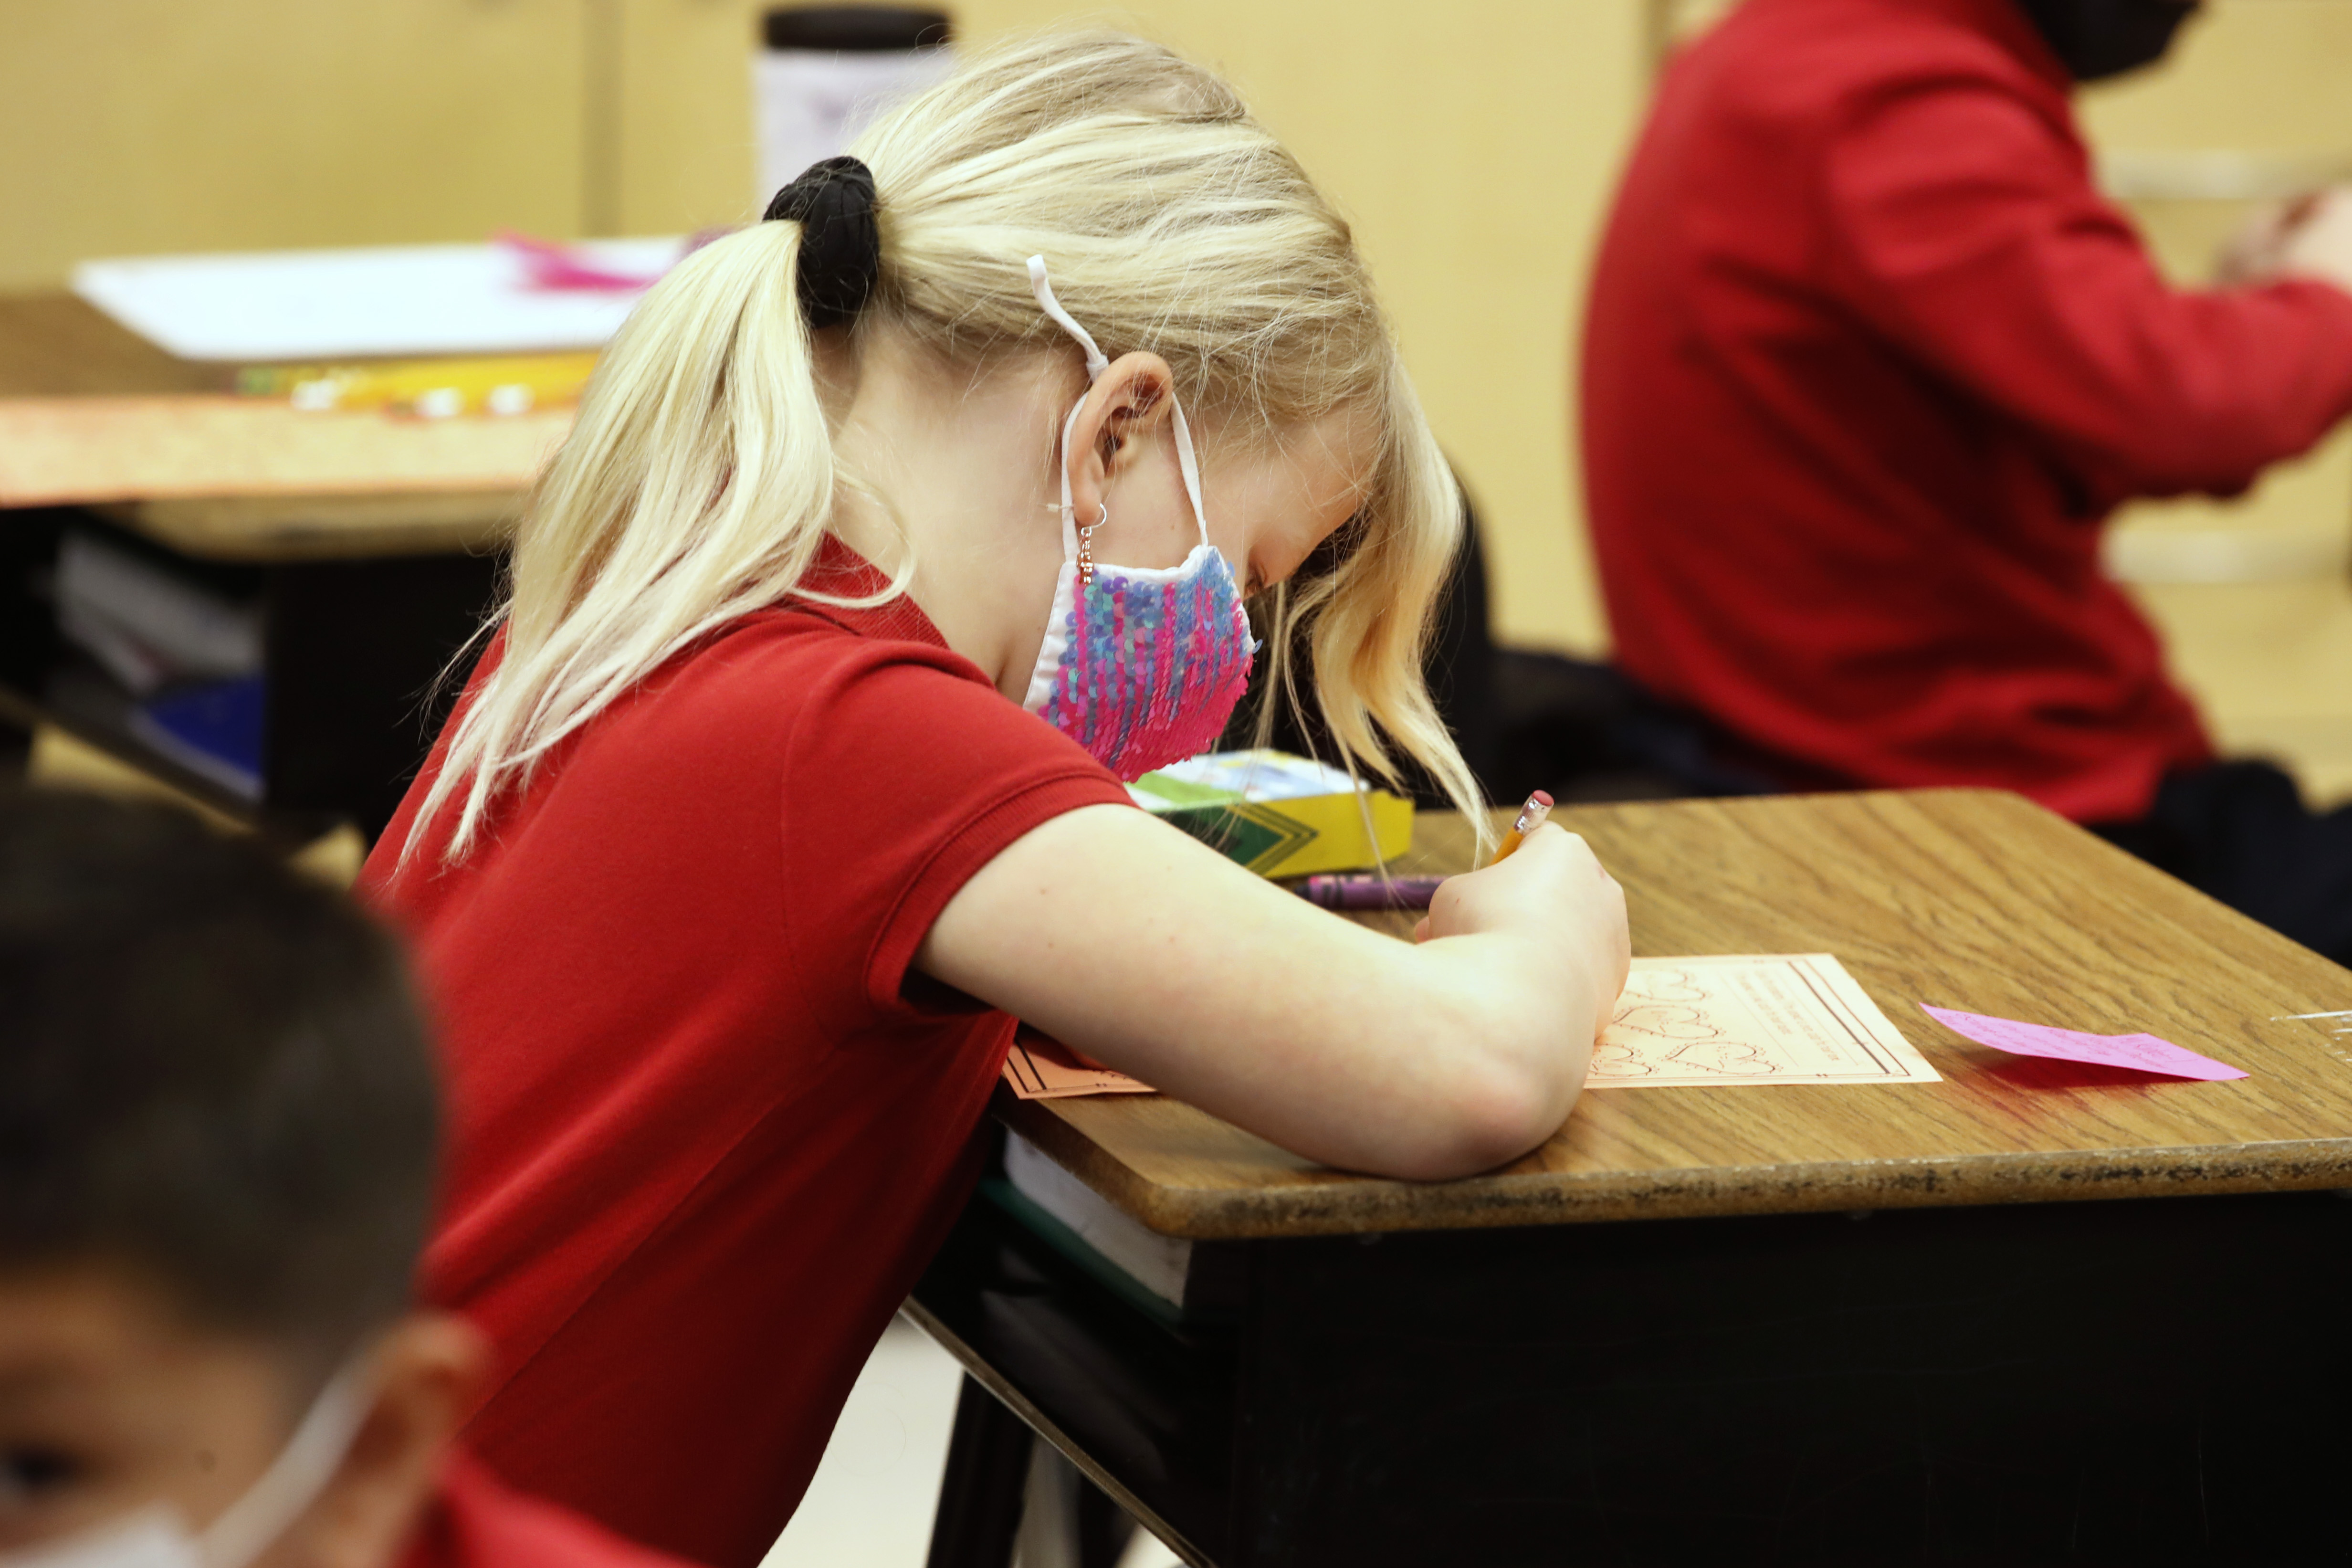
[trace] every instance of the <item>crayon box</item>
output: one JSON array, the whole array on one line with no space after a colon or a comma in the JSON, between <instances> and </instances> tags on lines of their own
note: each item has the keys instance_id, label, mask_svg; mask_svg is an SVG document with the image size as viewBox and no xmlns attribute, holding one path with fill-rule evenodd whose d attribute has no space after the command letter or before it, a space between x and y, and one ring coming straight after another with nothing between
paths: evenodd
<instances>
[{"instance_id":1,"label":"crayon box","mask_svg":"<svg viewBox=\"0 0 2352 1568\"><path fill-rule=\"evenodd\" d=\"M1260 875L1280 878L1366 869L1401 856L1412 847L1412 802L1382 790L1358 786L1344 770L1271 749L1204 754L1147 774L1128 786L1136 803Z\"/></svg>"}]
</instances>

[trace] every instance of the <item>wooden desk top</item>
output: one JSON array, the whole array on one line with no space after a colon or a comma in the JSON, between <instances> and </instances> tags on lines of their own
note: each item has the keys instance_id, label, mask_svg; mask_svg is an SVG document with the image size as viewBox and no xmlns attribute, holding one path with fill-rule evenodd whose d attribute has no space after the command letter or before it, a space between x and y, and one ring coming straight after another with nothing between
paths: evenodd
<instances>
[{"instance_id":1,"label":"wooden desk top","mask_svg":"<svg viewBox=\"0 0 2352 1568\"><path fill-rule=\"evenodd\" d=\"M187 554L245 561L493 549L510 531L530 483L572 422L569 409L506 417L427 420L371 413L314 413L226 394L234 370L175 361L70 295L0 297L0 507L96 506L119 521Z\"/></svg>"},{"instance_id":2,"label":"wooden desk top","mask_svg":"<svg viewBox=\"0 0 2352 1568\"><path fill-rule=\"evenodd\" d=\"M234 388L234 367L180 361L71 293L60 292L0 296L0 398L224 392Z\"/></svg>"},{"instance_id":3,"label":"wooden desk top","mask_svg":"<svg viewBox=\"0 0 2352 1568\"><path fill-rule=\"evenodd\" d=\"M1989 791L1923 791L1563 808L1552 819L1585 836L1626 889L1637 955L1832 952L1946 1080L1930 1085L1591 1089L1554 1139L1516 1163L1481 1178L1429 1184L1355 1176L1314 1165L1192 1108L1156 1095L1020 1102L1000 1093L999 1115L1125 1212L1165 1234L1212 1239L2352 1185L2352 1036L2288 1016L2352 1008L2352 975L2017 796ZM2247 1079L2201 1084L2008 1056L1958 1037L1923 1016L1922 1003L2095 1032L2148 1031L2248 1070ZM1453 871L1466 864L1468 834L1458 817L1421 816L1413 870Z\"/></svg>"}]
</instances>

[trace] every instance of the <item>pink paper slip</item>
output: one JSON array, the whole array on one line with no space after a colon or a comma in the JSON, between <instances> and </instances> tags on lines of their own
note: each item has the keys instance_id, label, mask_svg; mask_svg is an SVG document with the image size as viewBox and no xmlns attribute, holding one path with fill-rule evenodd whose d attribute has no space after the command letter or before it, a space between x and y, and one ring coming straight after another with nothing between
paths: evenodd
<instances>
[{"instance_id":1,"label":"pink paper slip","mask_svg":"<svg viewBox=\"0 0 2352 1568\"><path fill-rule=\"evenodd\" d=\"M1923 1010L1946 1026L1979 1043L2017 1055L2090 1063L2200 1080L2223 1080L2247 1078L2247 1073L2147 1034L2098 1035L1923 1005Z\"/></svg>"}]
</instances>

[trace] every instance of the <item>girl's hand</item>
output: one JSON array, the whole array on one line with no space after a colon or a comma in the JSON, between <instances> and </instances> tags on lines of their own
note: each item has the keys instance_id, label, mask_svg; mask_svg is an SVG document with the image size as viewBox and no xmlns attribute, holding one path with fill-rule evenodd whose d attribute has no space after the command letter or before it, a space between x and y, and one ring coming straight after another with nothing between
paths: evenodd
<instances>
[{"instance_id":1,"label":"girl's hand","mask_svg":"<svg viewBox=\"0 0 2352 1568\"><path fill-rule=\"evenodd\" d=\"M1540 962L1575 966L1587 979L1598 1010L1593 1027L1596 1035L1608 1025L1630 969L1630 941L1623 891L1580 837L1549 822L1538 826L1514 854L1482 869L1446 879L1414 931L1415 942L1480 933L1519 934L1535 942Z\"/></svg>"}]
</instances>

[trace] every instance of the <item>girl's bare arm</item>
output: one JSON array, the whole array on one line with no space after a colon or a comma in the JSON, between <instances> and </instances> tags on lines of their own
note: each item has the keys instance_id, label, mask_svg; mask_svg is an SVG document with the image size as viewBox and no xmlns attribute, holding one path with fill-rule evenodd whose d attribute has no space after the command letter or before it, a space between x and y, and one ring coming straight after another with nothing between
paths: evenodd
<instances>
[{"instance_id":1,"label":"girl's bare arm","mask_svg":"<svg viewBox=\"0 0 2352 1568\"><path fill-rule=\"evenodd\" d=\"M1108 805L1074 811L1030 831L970 880L937 920L916 962L926 973L1023 1018L1090 1056L1308 1158L1351 1169L1410 1178L1440 1179L1491 1168L1531 1148L1562 1125L1580 1088L1592 1041L1623 984L1629 952L1622 894L1579 837L1547 825L1507 861L1444 883L1431 911L1428 941L1410 946L1318 909L1139 811Z\"/></svg>"}]
</instances>

